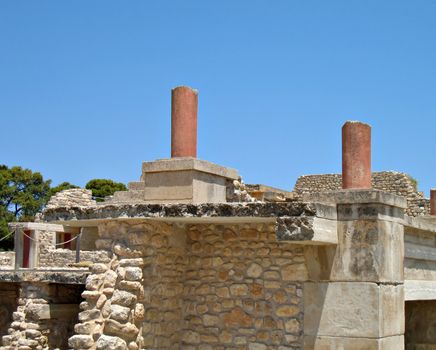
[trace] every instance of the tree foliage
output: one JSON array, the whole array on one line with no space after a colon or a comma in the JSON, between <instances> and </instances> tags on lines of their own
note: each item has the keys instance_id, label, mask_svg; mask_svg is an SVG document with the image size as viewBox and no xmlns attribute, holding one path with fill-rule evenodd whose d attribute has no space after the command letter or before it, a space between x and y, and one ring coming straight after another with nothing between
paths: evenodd
<instances>
[{"instance_id":1,"label":"tree foliage","mask_svg":"<svg viewBox=\"0 0 436 350\"><path fill-rule=\"evenodd\" d=\"M13 221L33 221L36 213L39 212L50 196L50 186L51 180L44 180L42 175L38 172L33 172L29 169L24 169L18 166L9 168L5 165L0 165L0 236L4 236L8 234L7 223Z\"/></svg>"},{"instance_id":2,"label":"tree foliage","mask_svg":"<svg viewBox=\"0 0 436 350\"><path fill-rule=\"evenodd\" d=\"M127 190L126 186L122 183L115 182L109 179L94 179L89 181L86 185L86 189L92 190L92 195L95 200L100 202L104 200L104 196L105 197L112 195L117 191L125 191Z\"/></svg>"}]
</instances>

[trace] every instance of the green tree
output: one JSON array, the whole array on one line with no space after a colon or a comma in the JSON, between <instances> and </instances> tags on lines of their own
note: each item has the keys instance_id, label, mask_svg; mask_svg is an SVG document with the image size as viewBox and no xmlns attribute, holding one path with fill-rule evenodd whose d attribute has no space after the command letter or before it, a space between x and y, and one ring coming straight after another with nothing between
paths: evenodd
<instances>
[{"instance_id":1,"label":"green tree","mask_svg":"<svg viewBox=\"0 0 436 350\"><path fill-rule=\"evenodd\" d=\"M112 195L117 191L125 191L127 190L126 186L122 183L115 182L109 179L94 179L89 181L86 185L86 189L92 190L92 195L95 200L99 202L103 201L104 197Z\"/></svg>"},{"instance_id":2,"label":"green tree","mask_svg":"<svg viewBox=\"0 0 436 350\"><path fill-rule=\"evenodd\" d=\"M33 221L35 214L41 210L49 197L50 193L50 186L51 180L45 181L39 172L33 172L28 169L24 169L18 166L9 168L5 165L0 165L0 238L8 234L7 223L13 221ZM2 244L3 247L11 243L13 239L8 239L6 245Z\"/></svg>"}]
</instances>

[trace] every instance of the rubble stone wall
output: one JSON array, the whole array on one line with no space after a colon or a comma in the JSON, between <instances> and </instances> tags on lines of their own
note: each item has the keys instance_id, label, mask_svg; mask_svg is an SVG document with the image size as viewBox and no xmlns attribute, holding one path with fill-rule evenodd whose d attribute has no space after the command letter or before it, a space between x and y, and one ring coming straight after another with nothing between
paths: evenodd
<instances>
[{"instance_id":1,"label":"rubble stone wall","mask_svg":"<svg viewBox=\"0 0 436 350\"><path fill-rule=\"evenodd\" d=\"M12 313L16 310L17 306L18 292L18 288L17 284L11 283L0 283L0 293L1 297L0 310L0 337L6 335L7 335L8 328L12 320Z\"/></svg>"},{"instance_id":2,"label":"rubble stone wall","mask_svg":"<svg viewBox=\"0 0 436 350\"><path fill-rule=\"evenodd\" d=\"M39 231L38 238L39 251L38 258L38 267L65 267L76 262L76 252L75 250L59 248L55 244L55 232L47 231ZM80 261L103 262L108 262L110 259L107 251L103 250L92 250L88 248L95 247L95 241L97 233L94 233L93 230L89 230L89 235L87 231L83 232L84 242L83 246L81 241ZM90 250L83 250L88 249Z\"/></svg>"},{"instance_id":3,"label":"rubble stone wall","mask_svg":"<svg viewBox=\"0 0 436 350\"><path fill-rule=\"evenodd\" d=\"M188 228L188 263L186 274L184 300L185 300L184 327L182 343L188 349L297 349L302 348L302 285L300 281L307 279L307 275L302 248L277 242L273 225L243 225L227 226L205 225L193 225Z\"/></svg>"},{"instance_id":4,"label":"rubble stone wall","mask_svg":"<svg viewBox=\"0 0 436 350\"><path fill-rule=\"evenodd\" d=\"M3 252L0 252L0 269L7 269L14 268L15 260L15 252L13 251L7 251Z\"/></svg>"},{"instance_id":5,"label":"rubble stone wall","mask_svg":"<svg viewBox=\"0 0 436 350\"><path fill-rule=\"evenodd\" d=\"M415 182L410 176L404 173L391 171L385 171L381 172L372 172L372 184L373 188L402 196L406 198L409 206L406 210L406 214L410 216L429 215L429 200L424 198L423 192L417 191ZM342 187L342 178L341 174L323 174L321 175L305 175L298 178L294 187L294 191L299 198L304 194L311 193L340 190Z\"/></svg>"},{"instance_id":6,"label":"rubble stone wall","mask_svg":"<svg viewBox=\"0 0 436 350\"><path fill-rule=\"evenodd\" d=\"M73 334L73 326L77 322L78 306L80 298L80 294L83 289L82 285L62 285L34 282L36 283L21 283L19 287L18 304L15 310L11 313L13 321L9 324L9 328L6 335L2 336L2 345L1 350L26 349L38 350L67 349L67 339Z\"/></svg>"},{"instance_id":7,"label":"rubble stone wall","mask_svg":"<svg viewBox=\"0 0 436 350\"><path fill-rule=\"evenodd\" d=\"M110 262L92 265L92 274L88 277L79 316L79 322L75 327L76 334L68 340L71 349L170 349L203 350L238 349L261 350L273 349L288 350L302 348L302 322L303 316L302 293L302 281L308 279L302 248L286 243L277 243L273 225L195 225L181 226L152 221L137 223L113 221L99 225L99 239L96 243L99 249L106 249L111 256Z\"/></svg>"}]
</instances>

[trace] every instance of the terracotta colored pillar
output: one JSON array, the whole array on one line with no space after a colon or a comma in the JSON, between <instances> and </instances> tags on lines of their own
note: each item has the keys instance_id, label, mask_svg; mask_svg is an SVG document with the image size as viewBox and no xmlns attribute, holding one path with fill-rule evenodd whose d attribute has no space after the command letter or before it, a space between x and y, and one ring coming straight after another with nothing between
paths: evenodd
<instances>
[{"instance_id":1,"label":"terracotta colored pillar","mask_svg":"<svg viewBox=\"0 0 436 350\"><path fill-rule=\"evenodd\" d=\"M436 188L430 190L430 215L436 215Z\"/></svg>"},{"instance_id":2,"label":"terracotta colored pillar","mask_svg":"<svg viewBox=\"0 0 436 350\"><path fill-rule=\"evenodd\" d=\"M172 89L172 107L171 111L172 115L171 138L171 157L197 157L197 121L198 99L198 91L189 87L183 86Z\"/></svg>"},{"instance_id":3,"label":"terracotta colored pillar","mask_svg":"<svg viewBox=\"0 0 436 350\"><path fill-rule=\"evenodd\" d=\"M342 128L342 189L367 189L371 188L371 127L367 124L355 121L347 121Z\"/></svg>"}]
</instances>

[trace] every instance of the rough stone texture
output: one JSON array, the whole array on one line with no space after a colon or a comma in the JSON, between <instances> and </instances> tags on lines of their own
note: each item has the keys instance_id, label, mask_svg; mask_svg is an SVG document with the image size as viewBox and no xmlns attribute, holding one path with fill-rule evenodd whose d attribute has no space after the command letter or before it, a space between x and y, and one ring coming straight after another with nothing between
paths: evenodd
<instances>
[{"instance_id":1,"label":"rough stone texture","mask_svg":"<svg viewBox=\"0 0 436 350\"><path fill-rule=\"evenodd\" d=\"M15 252L13 251L7 251L3 252L0 252L0 269L7 269L14 268L15 262Z\"/></svg>"},{"instance_id":2,"label":"rough stone texture","mask_svg":"<svg viewBox=\"0 0 436 350\"><path fill-rule=\"evenodd\" d=\"M45 220L50 221L59 221L101 219L124 218L163 218L167 219L188 218L200 218L204 219L211 218L240 218L249 217L268 218L302 216L312 216L316 215L316 206L308 203L294 201L296 202L276 203L264 203L260 202L252 203L215 203L193 204L107 204L99 206L95 208L71 207L63 207L47 209L44 213Z\"/></svg>"},{"instance_id":3,"label":"rough stone texture","mask_svg":"<svg viewBox=\"0 0 436 350\"><path fill-rule=\"evenodd\" d=\"M1 297L0 312L0 336L7 334L8 327L13 320L15 321L22 316L17 314L13 315L13 312L17 310L18 289L18 285L14 283L8 283L0 282L0 293Z\"/></svg>"},{"instance_id":4,"label":"rough stone texture","mask_svg":"<svg viewBox=\"0 0 436 350\"><path fill-rule=\"evenodd\" d=\"M13 320L10 324L6 335L2 336L2 350L25 349L45 350L54 349L63 349L67 348L67 339L73 334L73 326L77 318L79 298L82 286L69 286L54 284L33 283L21 283L19 288L18 301L16 308L12 314Z\"/></svg>"},{"instance_id":5,"label":"rough stone texture","mask_svg":"<svg viewBox=\"0 0 436 350\"><path fill-rule=\"evenodd\" d=\"M365 338L356 338L334 337L323 336L321 337L309 337L305 338L304 349L307 350L331 350L335 349L346 350L404 350L404 337L402 336L395 336L377 339ZM424 350L428 349L420 349Z\"/></svg>"},{"instance_id":6,"label":"rough stone texture","mask_svg":"<svg viewBox=\"0 0 436 350\"><path fill-rule=\"evenodd\" d=\"M277 241L273 224L230 225L196 224L182 226L152 221L137 223L125 221L110 221L99 225L100 238L97 244L107 246L113 253L113 259L104 267L100 266L87 278L86 290L82 295L86 301L79 316L80 323L75 326L77 335L69 339L72 349L84 349L90 336L97 344L108 343L108 339L122 349L125 341L129 349L236 349L302 349L302 283L309 278L304 263L303 248Z\"/></svg>"},{"instance_id":7,"label":"rough stone texture","mask_svg":"<svg viewBox=\"0 0 436 350\"><path fill-rule=\"evenodd\" d=\"M92 199L92 191L86 189L76 188L74 189L70 189L59 192L50 198L49 202L47 204L46 208L81 206L86 206L84 207L92 206L96 206L96 201Z\"/></svg>"},{"instance_id":8,"label":"rough stone texture","mask_svg":"<svg viewBox=\"0 0 436 350\"><path fill-rule=\"evenodd\" d=\"M317 283L307 282L304 286L304 301L305 307L304 330L305 335L312 336L379 338L390 336L400 335L404 334L404 317L402 312L404 303L404 290L402 285L383 285L367 282L356 282L352 283L342 282L335 282Z\"/></svg>"},{"instance_id":9,"label":"rough stone texture","mask_svg":"<svg viewBox=\"0 0 436 350\"><path fill-rule=\"evenodd\" d=\"M372 172L372 188L403 196L407 199L407 205L406 214L410 216L428 215L430 208L429 200L424 198L423 192L417 191L414 183L409 175L399 172L386 171L382 172ZM301 198L304 194L311 193L331 191L336 191L341 189L342 177L340 174L325 174L321 175L310 175L300 176L297 181L294 188L295 196Z\"/></svg>"},{"instance_id":10,"label":"rough stone texture","mask_svg":"<svg viewBox=\"0 0 436 350\"><path fill-rule=\"evenodd\" d=\"M247 225L235 226L193 225L188 228L188 265L186 271L185 292L185 319L182 344L197 349L220 346L230 349L234 346L245 349L260 349L301 348L302 336L302 283L307 277L302 248L276 242L273 225Z\"/></svg>"},{"instance_id":11,"label":"rough stone texture","mask_svg":"<svg viewBox=\"0 0 436 350\"><path fill-rule=\"evenodd\" d=\"M38 253L37 266L40 268L67 267L76 262L76 250L65 249L60 245L56 243L56 232L48 231L38 231ZM95 240L96 238L91 228L84 228L82 234L81 240L84 244L81 241L80 261L97 262L108 262L110 258L107 251L99 250L95 250ZM98 232L94 233L98 236Z\"/></svg>"}]
</instances>

